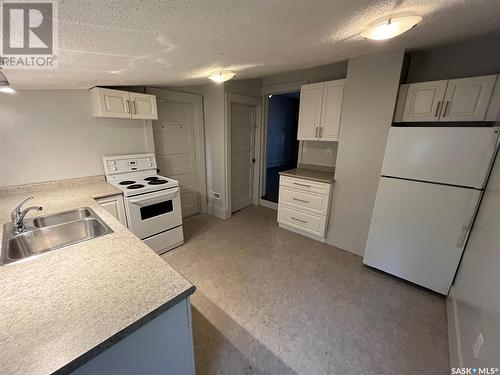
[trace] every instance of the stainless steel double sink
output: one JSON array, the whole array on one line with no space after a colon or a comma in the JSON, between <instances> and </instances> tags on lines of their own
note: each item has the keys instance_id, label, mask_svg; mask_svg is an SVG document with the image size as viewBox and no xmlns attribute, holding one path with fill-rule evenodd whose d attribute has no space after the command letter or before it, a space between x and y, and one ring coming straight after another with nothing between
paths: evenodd
<instances>
[{"instance_id":1,"label":"stainless steel double sink","mask_svg":"<svg viewBox=\"0 0 500 375\"><path fill-rule=\"evenodd\" d=\"M3 236L0 260L0 265L4 265L42 254L96 238L114 232L89 206L76 209L25 220L25 231L15 235L12 222L3 225Z\"/></svg>"}]
</instances>

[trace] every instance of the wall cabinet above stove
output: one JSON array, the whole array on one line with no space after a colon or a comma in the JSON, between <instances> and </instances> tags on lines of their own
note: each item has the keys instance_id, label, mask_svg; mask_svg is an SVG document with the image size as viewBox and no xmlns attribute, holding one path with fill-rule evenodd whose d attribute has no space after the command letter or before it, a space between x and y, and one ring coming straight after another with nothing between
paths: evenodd
<instances>
[{"instance_id":1,"label":"wall cabinet above stove","mask_svg":"<svg viewBox=\"0 0 500 375\"><path fill-rule=\"evenodd\" d=\"M93 112L94 117L120 118L129 119L135 119L154 120L158 119L156 99L156 96L152 95L125 91L96 87L90 90Z\"/></svg>"},{"instance_id":2,"label":"wall cabinet above stove","mask_svg":"<svg viewBox=\"0 0 500 375\"><path fill-rule=\"evenodd\" d=\"M458 79L415 83L401 85L397 103L394 121L399 122L448 122L471 121L495 121L495 118L491 118L489 109L493 109L500 104L492 99L492 95L498 75L483 76Z\"/></svg>"}]
</instances>

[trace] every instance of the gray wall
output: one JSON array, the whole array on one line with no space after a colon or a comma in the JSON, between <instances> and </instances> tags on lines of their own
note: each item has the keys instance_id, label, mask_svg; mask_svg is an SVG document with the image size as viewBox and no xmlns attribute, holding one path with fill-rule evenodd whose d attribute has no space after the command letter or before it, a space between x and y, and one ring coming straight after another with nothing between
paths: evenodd
<instances>
[{"instance_id":1,"label":"gray wall","mask_svg":"<svg viewBox=\"0 0 500 375\"><path fill-rule=\"evenodd\" d=\"M368 233L389 129L391 125L401 73L404 51L399 51L356 58L349 60L341 121L340 139L338 149L329 228L327 234L327 243L363 256Z\"/></svg>"},{"instance_id":2,"label":"gray wall","mask_svg":"<svg viewBox=\"0 0 500 375\"><path fill-rule=\"evenodd\" d=\"M450 293L448 301L449 311L449 322L456 323L449 326L450 338L450 351L451 365L455 367L499 367L500 339L500 156L496 160L486 191L464 252L463 258ZM473 358L472 348L479 333L482 333L485 341L477 360Z\"/></svg>"},{"instance_id":3,"label":"gray wall","mask_svg":"<svg viewBox=\"0 0 500 375\"><path fill-rule=\"evenodd\" d=\"M408 83L447 79L463 78L465 77L495 74L500 72L500 34L496 33L470 39L460 42L433 48L422 51L414 51L410 53L410 58L407 79Z\"/></svg>"},{"instance_id":4,"label":"gray wall","mask_svg":"<svg viewBox=\"0 0 500 375\"><path fill-rule=\"evenodd\" d=\"M0 94L0 186L5 186L104 174L101 157L106 155L148 152L152 150L150 129L147 122L139 120L113 119L96 118L92 116L91 102L88 90L19 90L15 95Z\"/></svg>"}]
</instances>

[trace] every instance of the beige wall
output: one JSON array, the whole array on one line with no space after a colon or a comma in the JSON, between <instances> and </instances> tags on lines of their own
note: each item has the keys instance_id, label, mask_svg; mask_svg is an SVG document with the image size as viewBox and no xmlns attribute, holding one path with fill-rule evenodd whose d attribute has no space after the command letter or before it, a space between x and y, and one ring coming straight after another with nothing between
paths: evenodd
<instances>
[{"instance_id":1,"label":"beige wall","mask_svg":"<svg viewBox=\"0 0 500 375\"><path fill-rule=\"evenodd\" d=\"M452 367L492 367L496 368L500 366L500 239L500 158L498 155L475 222L472 229L464 254L448 299L449 311L449 322L455 322L449 325L450 339L450 358ZM474 359L472 348L479 333L482 333L485 342L479 354L478 359Z\"/></svg>"},{"instance_id":2,"label":"beige wall","mask_svg":"<svg viewBox=\"0 0 500 375\"><path fill-rule=\"evenodd\" d=\"M87 90L20 90L14 95L0 94L0 186L4 186L63 179L104 174L101 157L105 155L148 152L152 151L150 122L135 120L94 118L92 114L90 96Z\"/></svg>"},{"instance_id":3,"label":"beige wall","mask_svg":"<svg viewBox=\"0 0 500 375\"><path fill-rule=\"evenodd\" d=\"M334 167L336 160L338 146L338 142L316 141L303 141L302 146L299 150L299 164L308 164L327 167Z\"/></svg>"},{"instance_id":4,"label":"beige wall","mask_svg":"<svg viewBox=\"0 0 500 375\"><path fill-rule=\"evenodd\" d=\"M247 79L245 80L231 80L225 83L225 91L236 94L251 96L260 98L262 95L262 79Z\"/></svg>"},{"instance_id":5,"label":"beige wall","mask_svg":"<svg viewBox=\"0 0 500 375\"><path fill-rule=\"evenodd\" d=\"M330 244L359 255L363 255L369 229L388 133L392 120L403 61L404 51L386 53L360 57L349 60L341 120L341 128L336 167L330 219L326 242Z\"/></svg>"},{"instance_id":6,"label":"beige wall","mask_svg":"<svg viewBox=\"0 0 500 375\"><path fill-rule=\"evenodd\" d=\"M265 77L261 80L264 87L300 81L305 80L309 82L318 82L345 78L347 71L347 59L346 61L338 62L330 64L299 70L271 76Z\"/></svg>"}]
</instances>

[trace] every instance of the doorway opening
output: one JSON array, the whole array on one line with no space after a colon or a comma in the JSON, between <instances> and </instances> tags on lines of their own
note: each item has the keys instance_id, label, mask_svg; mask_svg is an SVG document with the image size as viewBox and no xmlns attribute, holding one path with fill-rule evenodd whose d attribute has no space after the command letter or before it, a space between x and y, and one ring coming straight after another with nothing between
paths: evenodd
<instances>
[{"instance_id":1,"label":"doorway opening","mask_svg":"<svg viewBox=\"0 0 500 375\"><path fill-rule=\"evenodd\" d=\"M297 138L298 121L300 98L300 90L282 94L268 95L267 102L266 154L265 167L265 188L264 193L261 199L271 202L278 203L279 183L279 172L296 167L299 148L299 142Z\"/></svg>"}]
</instances>

